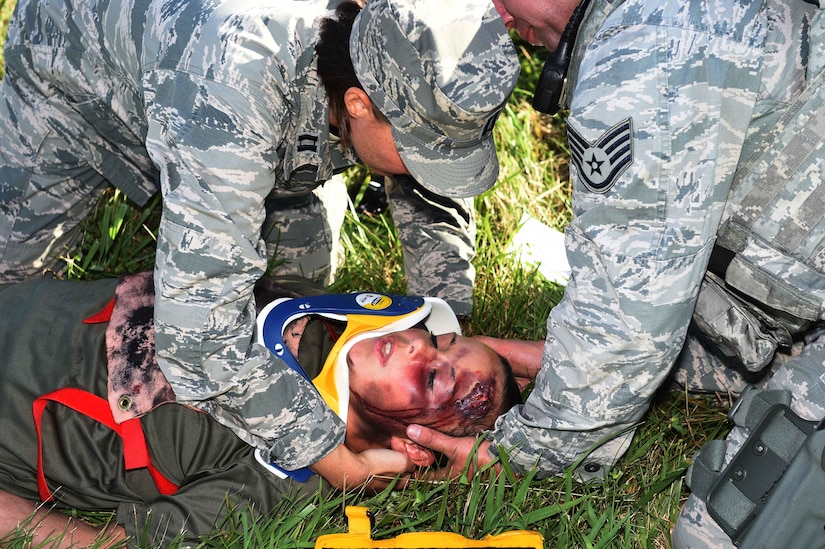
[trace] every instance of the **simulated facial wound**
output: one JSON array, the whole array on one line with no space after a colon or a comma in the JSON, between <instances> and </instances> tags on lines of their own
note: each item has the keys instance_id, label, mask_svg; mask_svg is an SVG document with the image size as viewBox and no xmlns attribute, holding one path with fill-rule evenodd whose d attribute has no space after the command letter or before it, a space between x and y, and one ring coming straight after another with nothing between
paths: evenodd
<instances>
[{"instance_id":1,"label":"simulated facial wound","mask_svg":"<svg viewBox=\"0 0 825 549\"><path fill-rule=\"evenodd\" d=\"M351 350L348 359L350 374L350 387L354 405L363 411L398 428L415 422L446 432L463 432L491 414L495 407L496 393L501 391L501 363L497 356L487 347L471 339L451 334L433 336L423 330L412 329L362 341Z\"/></svg>"}]
</instances>

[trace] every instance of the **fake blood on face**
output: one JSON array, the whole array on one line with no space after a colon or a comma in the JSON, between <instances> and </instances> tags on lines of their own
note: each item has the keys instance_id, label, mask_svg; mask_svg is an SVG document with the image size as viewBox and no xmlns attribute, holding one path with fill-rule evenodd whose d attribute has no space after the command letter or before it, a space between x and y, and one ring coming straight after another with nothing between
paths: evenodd
<instances>
[{"instance_id":1,"label":"fake blood on face","mask_svg":"<svg viewBox=\"0 0 825 549\"><path fill-rule=\"evenodd\" d=\"M366 396L353 392L356 401L361 408L375 417L399 428L405 428L408 424L417 423L450 434L464 434L464 427L488 416L494 405L494 381L487 380L474 384L470 391L460 398L452 398L438 406L428 407L424 406L395 409L386 408L376 403L377 399L373 391L368 391Z\"/></svg>"},{"instance_id":2,"label":"fake blood on face","mask_svg":"<svg viewBox=\"0 0 825 549\"><path fill-rule=\"evenodd\" d=\"M419 328L384 335L357 343L350 351L347 358L350 371L350 388L353 404L372 417L369 422L379 429L384 425L396 432L402 427L412 423L422 424L448 433L470 429L480 430L480 421L490 416L495 404L497 374L501 372L500 363L489 348L468 338L463 338L455 334L433 335Z\"/></svg>"}]
</instances>

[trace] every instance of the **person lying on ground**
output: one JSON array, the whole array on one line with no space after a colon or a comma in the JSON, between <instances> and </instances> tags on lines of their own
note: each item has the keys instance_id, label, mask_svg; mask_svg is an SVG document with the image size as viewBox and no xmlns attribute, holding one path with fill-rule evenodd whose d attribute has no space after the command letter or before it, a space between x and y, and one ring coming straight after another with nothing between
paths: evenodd
<instances>
[{"instance_id":1,"label":"person lying on ground","mask_svg":"<svg viewBox=\"0 0 825 549\"><path fill-rule=\"evenodd\" d=\"M134 275L118 281L70 282L42 278L0 287L0 307L7 313L0 325L0 429L5 435L0 442L0 540L31 518L35 543L61 535L63 544L86 544L103 535L113 544L128 537L130 546L165 544L176 537L189 543L214 531L234 509L264 515L284 498L296 498L329 486L315 475L303 483L273 472L266 457L202 411L178 403L154 361L152 275ZM455 434L474 433L491 428L495 418L521 398L506 361L476 339L445 333L431 335L426 329L432 315L449 319L449 309L444 306L407 317L408 328L397 323L383 331L348 331L343 318L309 315L281 324L305 374L317 378L332 351L349 374L346 442L367 455L384 452L389 445L411 456L407 469L432 463L432 454L417 451L404 435L405 425L420 421ZM115 520L105 531L48 510L52 504L35 503L51 499L57 508L115 511ZM148 451L148 459L131 470L127 452L134 448L134 425L138 424ZM269 308L263 320L276 318L278 308ZM42 404L40 416L32 413L33 405ZM98 404L97 412L89 412L90 403Z\"/></svg>"}]
</instances>

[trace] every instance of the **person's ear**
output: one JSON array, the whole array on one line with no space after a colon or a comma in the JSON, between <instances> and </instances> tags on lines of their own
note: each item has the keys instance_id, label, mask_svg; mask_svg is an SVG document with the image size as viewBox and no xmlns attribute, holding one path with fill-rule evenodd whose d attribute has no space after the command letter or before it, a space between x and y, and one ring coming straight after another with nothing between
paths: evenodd
<instances>
[{"instance_id":1,"label":"person's ear","mask_svg":"<svg viewBox=\"0 0 825 549\"><path fill-rule=\"evenodd\" d=\"M406 438L392 436L390 440L390 447L392 450L406 454L411 461L418 467L427 467L435 464L435 457L432 451Z\"/></svg>"},{"instance_id":2,"label":"person's ear","mask_svg":"<svg viewBox=\"0 0 825 549\"><path fill-rule=\"evenodd\" d=\"M371 101L365 91L356 87L349 87L344 94L344 104L350 119L356 120L373 116L372 105Z\"/></svg>"}]
</instances>

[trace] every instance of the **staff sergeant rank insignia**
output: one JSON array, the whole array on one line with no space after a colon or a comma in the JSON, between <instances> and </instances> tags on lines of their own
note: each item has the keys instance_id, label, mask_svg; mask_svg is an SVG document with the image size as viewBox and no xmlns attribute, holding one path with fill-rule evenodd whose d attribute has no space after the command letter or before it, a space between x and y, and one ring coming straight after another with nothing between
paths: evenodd
<instances>
[{"instance_id":1,"label":"staff sergeant rank insignia","mask_svg":"<svg viewBox=\"0 0 825 549\"><path fill-rule=\"evenodd\" d=\"M633 158L632 145L632 120L628 118L613 127L602 135L595 143L590 143L572 127L568 124L568 138L571 155L571 161L576 168L585 187L589 190L596 193L605 193L610 189L621 174L632 162Z\"/></svg>"}]
</instances>

